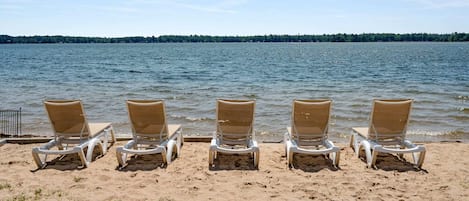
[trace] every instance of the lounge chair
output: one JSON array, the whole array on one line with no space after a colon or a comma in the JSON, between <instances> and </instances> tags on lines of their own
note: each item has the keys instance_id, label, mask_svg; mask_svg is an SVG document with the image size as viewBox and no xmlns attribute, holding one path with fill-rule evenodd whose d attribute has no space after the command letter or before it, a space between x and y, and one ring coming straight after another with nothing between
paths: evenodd
<instances>
[{"instance_id":1,"label":"lounge chair","mask_svg":"<svg viewBox=\"0 0 469 201\"><path fill-rule=\"evenodd\" d=\"M420 169L423 164L426 150L424 146L414 144L410 141L405 139L406 137L406 132L413 100L409 99L405 99L403 100L374 100L371 114L369 127L352 128L352 136L350 142L350 146L355 149L356 155L359 155L361 149L365 149L366 158L368 167L375 167L376 160L379 152L386 153L397 153L401 159L404 153L412 153L413 155L414 162ZM418 151L420 154L416 155Z\"/></svg>"},{"instance_id":2,"label":"lounge chair","mask_svg":"<svg viewBox=\"0 0 469 201\"><path fill-rule=\"evenodd\" d=\"M107 152L108 146L108 139L110 136L113 144L115 142L115 138L113 129L111 123L88 123L83 108L82 102L78 100L48 100L44 102L45 108L51 123L54 134L54 138L46 144L40 147L36 147L32 149L32 154L35 162L40 169L46 167L47 155L52 154L60 155L73 154L78 154L83 167L87 167L92 160L93 151L96 145L100 145L103 156ZM39 154L46 154L43 161L39 156ZM86 147L87 149L86 158L84 151ZM51 149L56 146L59 149Z\"/></svg>"},{"instance_id":3,"label":"lounge chair","mask_svg":"<svg viewBox=\"0 0 469 201\"><path fill-rule=\"evenodd\" d=\"M214 161L217 157L217 152L221 152L231 154L240 154L253 153L254 167L257 168L259 161L259 149L257 141L256 141L253 127L255 106L255 100L223 100L219 99L217 102L217 115L216 120L217 128L216 132L214 132L209 151L209 165L213 167Z\"/></svg>"},{"instance_id":4,"label":"lounge chair","mask_svg":"<svg viewBox=\"0 0 469 201\"><path fill-rule=\"evenodd\" d=\"M132 129L132 137L134 138L122 147L117 147L116 152L118 162L120 167L124 167L126 164L128 154L144 155L147 154L156 154L161 153L163 162L165 164L170 164L174 150L179 157L180 155L180 151L183 140L181 125L167 124L166 119L164 100L128 100L127 103L128 113Z\"/></svg>"},{"instance_id":5,"label":"lounge chair","mask_svg":"<svg viewBox=\"0 0 469 201\"><path fill-rule=\"evenodd\" d=\"M332 101L330 100L294 100L293 103L291 127L287 127L287 132L284 137L285 146L285 150L287 158L287 164L290 168L292 166L294 153L298 153L314 155L329 154L334 166L338 167L340 156L340 148L334 145L332 141L328 140L328 131Z\"/></svg>"}]
</instances>

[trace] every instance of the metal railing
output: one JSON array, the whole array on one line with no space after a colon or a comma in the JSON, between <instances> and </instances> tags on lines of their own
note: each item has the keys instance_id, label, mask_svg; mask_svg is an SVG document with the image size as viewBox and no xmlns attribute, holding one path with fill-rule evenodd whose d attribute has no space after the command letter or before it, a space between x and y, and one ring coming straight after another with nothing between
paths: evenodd
<instances>
[{"instance_id":1,"label":"metal railing","mask_svg":"<svg viewBox=\"0 0 469 201\"><path fill-rule=\"evenodd\" d=\"M17 136L21 135L21 123L22 119L21 114L21 108L17 109L19 110L0 110L0 132L1 136L7 136L5 137L12 136Z\"/></svg>"}]
</instances>

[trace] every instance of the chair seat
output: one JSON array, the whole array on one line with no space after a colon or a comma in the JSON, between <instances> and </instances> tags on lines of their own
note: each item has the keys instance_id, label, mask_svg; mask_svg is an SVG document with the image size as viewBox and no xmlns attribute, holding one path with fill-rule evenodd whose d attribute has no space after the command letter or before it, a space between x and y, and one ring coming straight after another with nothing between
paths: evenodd
<instances>
[{"instance_id":1,"label":"chair seat","mask_svg":"<svg viewBox=\"0 0 469 201\"><path fill-rule=\"evenodd\" d=\"M103 132L105 129L110 127L111 125L111 123L88 123L90 130L90 137L94 137Z\"/></svg>"},{"instance_id":2,"label":"chair seat","mask_svg":"<svg viewBox=\"0 0 469 201\"><path fill-rule=\"evenodd\" d=\"M168 126L168 139L171 139L175 137L177 133L176 131L180 129L182 125L180 124L170 124L166 125Z\"/></svg>"},{"instance_id":3,"label":"chair seat","mask_svg":"<svg viewBox=\"0 0 469 201\"><path fill-rule=\"evenodd\" d=\"M369 129L368 127L353 127L352 130L363 137L367 139L368 139L368 135L369 137L368 133Z\"/></svg>"}]
</instances>

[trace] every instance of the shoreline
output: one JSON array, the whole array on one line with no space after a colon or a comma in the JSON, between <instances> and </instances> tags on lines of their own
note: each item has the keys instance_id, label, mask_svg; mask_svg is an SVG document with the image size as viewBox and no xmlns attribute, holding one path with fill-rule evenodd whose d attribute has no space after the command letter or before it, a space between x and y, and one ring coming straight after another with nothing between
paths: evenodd
<instances>
[{"instance_id":1,"label":"shoreline","mask_svg":"<svg viewBox=\"0 0 469 201\"><path fill-rule=\"evenodd\" d=\"M452 136L453 138L449 136L442 136L420 135L407 135L407 139L411 140L412 142L423 143L469 143L469 139L464 138L466 134L460 134L462 135ZM25 141L25 143L40 143L45 142L53 138L53 135L41 135L27 134L23 134L18 136L11 136L3 135L0 137L0 141L4 140L8 143L9 141L13 141L16 143L23 143L20 141ZM211 135L202 135L184 134L184 139L188 139L192 138L189 142L209 142L212 137ZM279 135L274 138L270 136L256 136L256 137L260 143L283 143L283 135ZM350 140L350 135L343 134L341 138L335 137L329 137L333 142L338 143L348 143ZM130 140L133 136L130 134L122 134L116 133L116 140L121 141Z\"/></svg>"}]
</instances>

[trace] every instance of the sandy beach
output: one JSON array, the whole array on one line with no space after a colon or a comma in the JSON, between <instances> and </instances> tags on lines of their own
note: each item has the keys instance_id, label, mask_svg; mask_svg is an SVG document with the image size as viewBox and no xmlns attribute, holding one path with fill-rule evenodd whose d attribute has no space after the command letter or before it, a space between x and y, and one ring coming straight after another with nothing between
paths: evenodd
<instances>
[{"instance_id":1,"label":"sandy beach","mask_svg":"<svg viewBox=\"0 0 469 201\"><path fill-rule=\"evenodd\" d=\"M46 169L37 170L31 156L31 149L40 144L6 144L0 147L0 200L411 200L463 200L469 197L469 156L469 144L461 143L426 143L428 153L422 170L416 170L409 163L401 161L390 155L380 155L377 162L378 169L367 169L364 162L355 156L351 148L344 144L338 144L342 147L342 152L340 169L331 168L331 163L320 156L295 155L295 168L290 170L286 166L286 160L283 150L283 144L260 144L261 154L259 170L253 169L250 158L246 155L220 155L215 167L208 168L208 143L186 142L182 149L182 155L166 167L162 167L160 155L132 158L128 166L122 170L117 169L115 149L125 142L119 142L110 148L108 153L102 157L97 157L88 168L78 169L79 161L77 156L71 155L59 160L53 156L48 157L54 161Z\"/></svg>"}]
</instances>

